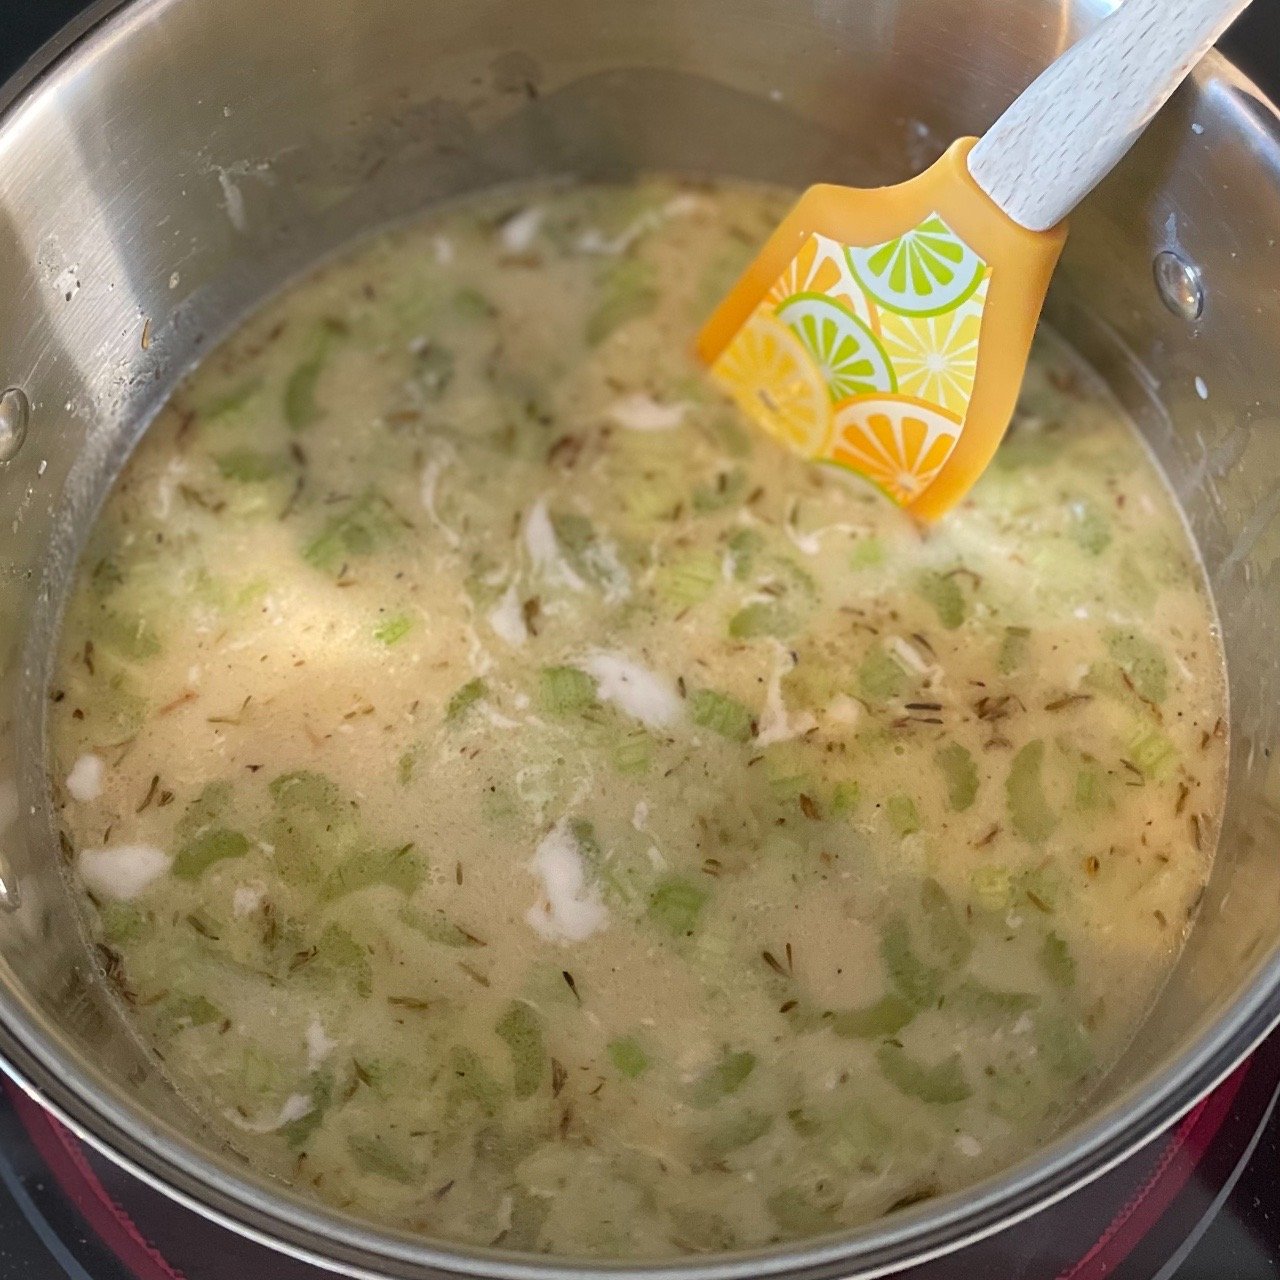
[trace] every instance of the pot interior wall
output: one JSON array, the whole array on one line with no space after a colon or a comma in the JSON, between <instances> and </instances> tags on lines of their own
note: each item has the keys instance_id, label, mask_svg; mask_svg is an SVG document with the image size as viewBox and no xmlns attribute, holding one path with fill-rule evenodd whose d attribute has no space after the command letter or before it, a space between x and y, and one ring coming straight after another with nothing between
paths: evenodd
<instances>
[{"instance_id":1,"label":"pot interior wall","mask_svg":"<svg viewBox=\"0 0 1280 1280\"><path fill-rule=\"evenodd\" d=\"M60 590L102 489L175 379L236 320L291 277L360 234L462 193L533 177L619 177L645 168L744 176L799 186L818 179L864 184L900 179L930 161L954 135L976 132L1096 14L1085 5L977 0L811 0L639 0L372 0L145 0L109 19L18 98L0 132L0 383L21 385L33 404L27 442L14 461L0 466L0 508L7 516L0 574L0 869L12 908L0 914L1 1041L20 1068L77 1118L138 1161L158 1168L154 1147L195 1124L121 1025L89 961L67 896L42 770L43 673ZM1179 94L1127 166L1079 214L1050 307L1055 324L1100 368L1135 415L1173 482L1202 548L1224 623L1234 704L1230 807L1217 868L1188 951L1144 1033L1096 1101L1099 1109L1120 1100L1216 1025L1243 1049L1276 1008L1256 979L1275 963L1280 902L1280 766L1272 763L1280 688L1280 436L1271 360L1280 317L1280 144L1271 110L1218 62ZM1171 247L1199 265L1208 294L1202 319L1190 324L1163 307L1152 280L1152 256ZM196 1179L171 1152L165 1176L192 1188ZM1217 1021L1249 991L1252 1002L1228 1028ZM79 1099L86 1088L99 1091L97 1120ZM77 1072L49 1070L56 1052Z\"/></svg>"}]
</instances>

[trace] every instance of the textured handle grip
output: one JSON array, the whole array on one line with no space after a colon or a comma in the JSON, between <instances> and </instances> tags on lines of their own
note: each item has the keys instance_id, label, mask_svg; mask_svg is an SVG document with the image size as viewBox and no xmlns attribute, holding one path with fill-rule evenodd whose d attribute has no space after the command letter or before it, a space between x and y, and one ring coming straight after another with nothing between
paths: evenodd
<instances>
[{"instance_id":1,"label":"textured handle grip","mask_svg":"<svg viewBox=\"0 0 1280 1280\"><path fill-rule=\"evenodd\" d=\"M1121 7L1046 69L1008 108L971 152L968 167L975 181L1011 219L1032 231L1046 230L1061 221L1121 159L1157 111L1232 20L1246 8L1250 0L1125 0Z\"/></svg>"}]
</instances>

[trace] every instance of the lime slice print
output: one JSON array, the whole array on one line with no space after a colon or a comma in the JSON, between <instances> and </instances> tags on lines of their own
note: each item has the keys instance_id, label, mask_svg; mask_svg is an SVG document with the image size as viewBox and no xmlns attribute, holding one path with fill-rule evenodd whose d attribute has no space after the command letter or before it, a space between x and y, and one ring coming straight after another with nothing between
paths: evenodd
<instances>
[{"instance_id":1,"label":"lime slice print","mask_svg":"<svg viewBox=\"0 0 1280 1280\"><path fill-rule=\"evenodd\" d=\"M800 294L783 303L777 310L777 317L790 328L818 367L833 403L855 395L891 392L897 389L893 369L879 341L866 324L845 307L827 296L818 294Z\"/></svg>"},{"instance_id":2,"label":"lime slice print","mask_svg":"<svg viewBox=\"0 0 1280 1280\"><path fill-rule=\"evenodd\" d=\"M977 289L987 266L935 213L915 228L886 243L867 248L850 247L847 251L852 271L863 288L882 308L900 314L920 317L938 315L956 308Z\"/></svg>"}]
</instances>

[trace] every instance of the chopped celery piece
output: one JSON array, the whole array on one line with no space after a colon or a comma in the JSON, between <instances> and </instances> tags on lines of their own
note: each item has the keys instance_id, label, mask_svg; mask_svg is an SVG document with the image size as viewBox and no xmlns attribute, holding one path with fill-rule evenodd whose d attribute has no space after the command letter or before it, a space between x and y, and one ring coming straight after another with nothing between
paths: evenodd
<instances>
[{"instance_id":1,"label":"chopped celery piece","mask_svg":"<svg viewBox=\"0 0 1280 1280\"><path fill-rule=\"evenodd\" d=\"M927 1103L941 1105L962 1102L970 1096L971 1091L958 1054L954 1054L932 1066L924 1064L908 1055L904 1049L891 1043L884 1043L877 1050L877 1062L886 1078L904 1093Z\"/></svg>"},{"instance_id":2,"label":"chopped celery piece","mask_svg":"<svg viewBox=\"0 0 1280 1280\"><path fill-rule=\"evenodd\" d=\"M422 755L420 746L416 745L403 752L397 759L396 772L397 780L403 787L409 785L413 779Z\"/></svg>"},{"instance_id":3,"label":"chopped celery piece","mask_svg":"<svg viewBox=\"0 0 1280 1280\"><path fill-rule=\"evenodd\" d=\"M650 767L653 760L654 740L645 730L634 730L626 733L612 746L610 757L614 768L620 773L645 773Z\"/></svg>"},{"instance_id":4,"label":"chopped celery piece","mask_svg":"<svg viewBox=\"0 0 1280 1280\"><path fill-rule=\"evenodd\" d=\"M309 770L301 770L280 775L269 784L269 790L274 800L282 807L310 811L324 818L336 818L342 814L344 807L340 791L332 781L323 775Z\"/></svg>"},{"instance_id":5,"label":"chopped celery piece","mask_svg":"<svg viewBox=\"0 0 1280 1280\"><path fill-rule=\"evenodd\" d=\"M1012 877L1006 868L990 865L974 868L970 881L973 894L979 905L988 911L1003 912L1012 904Z\"/></svg>"},{"instance_id":6,"label":"chopped celery piece","mask_svg":"<svg viewBox=\"0 0 1280 1280\"><path fill-rule=\"evenodd\" d=\"M390 541L397 529L394 514L385 499L374 491L369 491L349 504L346 509L328 520L317 535L305 546L302 554L305 561L320 572L335 573L341 571L351 558L368 556Z\"/></svg>"},{"instance_id":7,"label":"chopped celery piece","mask_svg":"<svg viewBox=\"0 0 1280 1280\"><path fill-rule=\"evenodd\" d=\"M740 467L729 471L720 473L713 484L695 489L692 498L693 509L700 514L708 514L739 502L746 492L747 475Z\"/></svg>"},{"instance_id":8,"label":"chopped celery piece","mask_svg":"<svg viewBox=\"0 0 1280 1280\"><path fill-rule=\"evenodd\" d=\"M728 1118L704 1134L701 1139L702 1149L708 1157L715 1159L750 1145L771 1130L774 1118L765 1112L745 1111Z\"/></svg>"},{"instance_id":9,"label":"chopped celery piece","mask_svg":"<svg viewBox=\"0 0 1280 1280\"><path fill-rule=\"evenodd\" d=\"M710 689L701 689L693 692L689 699L689 709L690 717L694 723L732 741L745 742L751 739L755 732L754 718L747 707L734 698Z\"/></svg>"},{"instance_id":10,"label":"chopped celery piece","mask_svg":"<svg viewBox=\"0 0 1280 1280\"><path fill-rule=\"evenodd\" d=\"M1128 750L1128 759L1147 777L1153 779L1161 777L1179 754L1170 739L1156 729L1140 733L1130 744Z\"/></svg>"},{"instance_id":11,"label":"chopped celery piece","mask_svg":"<svg viewBox=\"0 0 1280 1280\"><path fill-rule=\"evenodd\" d=\"M472 321L493 318L497 313L497 308L487 296L473 287L463 287L454 294L452 302L454 314L463 320Z\"/></svg>"},{"instance_id":12,"label":"chopped celery piece","mask_svg":"<svg viewBox=\"0 0 1280 1280\"><path fill-rule=\"evenodd\" d=\"M144 661L160 653L161 645L150 622L143 617L129 617L117 612L110 612L99 615L94 625L95 643L127 661Z\"/></svg>"},{"instance_id":13,"label":"chopped celery piece","mask_svg":"<svg viewBox=\"0 0 1280 1280\"><path fill-rule=\"evenodd\" d=\"M280 474L287 468L287 462L281 455L265 453L254 449L245 448L230 451L216 456L215 461L221 476L225 479L248 483L264 482Z\"/></svg>"},{"instance_id":14,"label":"chopped celery piece","mask_svg":"<svg viewBox=\"0 0 1280 1280\"><path fill-rule=\"evenodd\" d=\"M597 695L596 682L585 672L572 666L552 666L542 668L540 675L540 698L543 709L552 714L562 715L582 712L596 703Z\"/></svg>"},{"instance_id":15,"label":"chopped celery piece","mask_svg":"<svg viewBox=\"0 0 1280 1280\"><path fill-rule=\"evenodd\" d=\"M1168 668L1162 649L1137 631L1114 629L1108 632L1106 641L1110 655L1131 680L1137 695L1146 701L1160 703L1166 698L1168 690Z\"/></svg>"},{"instance_id":16,"label":"chopped celery piece","mask_svg":"<svg viewBox=\"0 0 1280 1280\"><path fill-rule=\"evenodd\" d=\"M312 1075L310 1093L310 1109L302 1116L288 1124L280 1131L291 1149L302 1149L323 1120L333 1101L333 1082L329 1073L317 1073Z\"/></svg>"},{"instance_id":17,"label":"chopped celery piece","mask_svg":"<svg viewBox=\"0 0 1280 1280\"><path fill-rule=\"evenodd\" d=\"M374 638L385 645L390 646L396 643L407 635L413 626L413 618L406 614L397 614L381 622L374 630Z\"/></svg>"},{"instance_id":18,"label":"chopped celery piece","mask_svg":"<svg viewBox=\"0 0 1280 1280\"><path fill-rule=\"evenodd\" d=\"M638 258L623 257L606 269L601 278L599 300L587 319L585 333L588 346L597 346L622 326L652 310L658 302L656 271L650 263Z\"/></svg>"},{"instance_id":19,"label":"chopped celery piece","mask_svg":"<svg viewBox=\"0 0 1280 1280\"><path fill-rule=\"evenodd\" d=\"M485 1116L494 1116L500 1108L503 1092L497 1081L489 1074L479 1056L469 1048L455 1045L451 1053L450 1064L455 1080L451 1094L453 1099L473 1102Z\"/></svg>"},{"instance_id":20,"label":"chopped celery piece","mask_svg":"<svg viewBox=\"0 0 1280 1280\"><path fill-rule=\"evenodd\" d=\"M1051 810L1044 793L1041 776L1044 756L1044 741L1036 739L1023 746L1014 757L1006 783L1006 794L1011 823L1016 832L1031 843L1043 843L1056 827L1058 818Z\"/></svg>"},{"instance_id":21,"label":"chopped celery piece","mask_svg":"<svg viewBox=\"0 0 1280 1280\"><path fill-rule=\"evenodd\" d=\"M1038 1006L1038 996L1028 993L994 989L973 979L967 979L946 997L946 1004L951 1008L961 1010L965 1015L997 1020L1005 1020L1014 1018Z\"/></svg>"},{"instance_id":22,"label":"chopped celery piece","mask_svg":"<svg viewBox=\"0 0 1280 1280\"><path fill-rule=\"evenodd\" d=\"M1069 505L1070 522L1070 535L1078 547L1088 555L1097 556L1110 545L1112 538L1110 523L1096 504L1086 500L1077 500Z\"/></svg>"},{"instance_id":23,"label":"chopped celery piece","mask_svg":"<svg viewBox=\"0 0 1280 1280\"><path fill-rule=\"evenodd\" d=\"M862 1009L838 1012L826 1021L836 1035L845 1038L877 1038L894 1035L909 1023L917 1015L918 1007L900 995L890 993Z\"/></svg>"},{"instance_id":24,"label":"chopped celery piece","mask_svg":"<svg viewBox=\"0 0 1280 1280\"><path fill-rule=\"evenodd\" d=\"M1110 807L1112 802L1110 780L1105 770L1097 763L1087 763L1077 771L1074 796L1075 804L1078 809L1089 811Z\"/></svg>"},{"instance_id":25,"label":"chopped celery piece","mask_svg":"<svg viewBox=\"0 0 1280 1280\"><path fill-rule=\"evenodd\" d=\"M850 567L854 569L865 569L878 567L884 563L886 554L882 540L875 536L865 536L859 538L855 544L850 556Z\"/></svg>"},{"instance_id":26,"label":"chopped celery piece","mask_svg":"<svg viewBox=\"0 0 1280 1280\"><path fill-rule=\"evenodd\" d=\"M197 407L198 414L206 421L212 421L231 414L244 406L262 388L262 378L254 377L244 381Z\"/></svg>"},{"instance_id":27,"label":"chopped celery piece","mask_svg":"<svg viewBox=\"0 0 1280 1280\"><path fill-rule=\"evenodd\" d=\"M766 636L783 638L791 634L796 628L796 621L793 614L784 606L776 602L757 602L746 606L733 615L728 626L729 635L734 638L747 639Z\"/></svg>"},{"instance_id":28,"label":"chopped celery piece","mask_svg":"<svg viewBox=\"0 0 1280 1280\"><path fill-rule=\"evenodd\" d=\"M427 914L406 905L400 911L399 918L405 925L437 944L457 948L470 947L484 945L481 941L452 922L440 910Z\"/></svg>"},{"instance_id":29,"label":"chopped celery piece","mask_svg":"<svg viewBox=\"0 0 1280 1280\"><path fill-rule=\"evenodd\" d=\"M1029 628L1021 626L1010 626L1005 628L998 659L998 666L1001 673L1007 675L1014 673L1023 665L1027 658L1031 633Z\"/></svg>"},{"instance_id":30,"label":"chopped celery piece","mask_svg":"<svg viewBox=\"0 0 1280 1280\"><path fill-rule=\"evenodd\" d=\"M1046 936L1038 954L1039 964L1053 984L1062 988L1069 988L1075 984L1076 976L1076 966L1067 943L1056 933L1050 932Z\"/></svg>"},{"instance_id":31,"label":"chopped celery piece","mask_svg":"<svg viewBox=\"0 0 1280 1280\"><path fill-rule=\"evenodd\" d=\"M661 881L651 896L648 910L652 917L673 935L682 936L692 933L709 896L707 890L682 876L672 875Z\"/></svg>"},{"instance_id":32,"label":"chopped celery piece","mask_svg":"<svg viewBox=\"0 0 1280 1280\"><path fill-rule=\"evenodd\" d=\"M921 823L915 802L911 797L903 793L898 793L888 797L885 803L885 808L889 823L895 834L901 838L918 832L921 828Z\"/></svg>"},{"instance_id":33,"label":"chopped celery piece","mask_svg":"<svg viewBox=\"0 0 1280 1280\"><path fill-rule=\"evenodd\" d=\"M221 1022L224 1016L223 1011L202 995L170 993L161 1004L158 1021L163 1029L161 1034L169 1036L186 1027L198 1027Z\"/></svg>"},{"instance_id":34,"label":"chopped celery piece","mask_svg":"<svg viewBox=\"0 0 1280 1280\"><path fill-rule=\"evenodd\" d=\"M473 705L485 697L488 691L486 682L481 677L475 677L467 682L454 692L447 705L445 715L446 721L453 723L459 721Z\"/></svg>"},{"instance_id":35,"label":"chopped celery piece","mask_svg":"<svg viewBox=\"0 0 1280 1280\"><path fill-rule=\"evenodd\" d=\"M397 848L376 850L362 849L347 856L326 879L321 890L321 900L331 901L351 893L377 885L386 885L410 896L422 883L427 871L421 861L414 853L412 843Z\"/></svg>"},{"instance_id":36,"label":"chopped celery piece","mask_svg":"<svg viewBox=\"0 0 1280 1280\"><path fill-rule=\"evenodd\" d=\"M407 1185L418 1185L424 1176L424 1170L395 1153L385 1140L374 1135L348 1134L346 1141L347 1149L354 1163L361 1171L375 1174L393 1181Z\"/></svg>"},{"instance_id":37,"label":"chopped celery piece","mask_svg":"<svg viewBox=\"0 0 1280 1280\"><path fill-rule=\"evenodd\" d=\"M1054 1073L1065 1078L1078 1079L1090 1069L1091 1055L1085 1032L1077 1021L1065 1013L1046 1013L1036 1016L1035 1023L1036 1042L1040 1055Z\"/></svg>"},{"instance_id":38,"label":"chopped celery piece","mask_svg":"<svg viewBox=\"0 0 1280 1280\"><path fill-rule=\"evenodd\" d=\"M414 381L429 400L437 400L443 395L453 378L455 363L453 352L434 341L425 344L415 353L413 369Z\"/></svg>"},{"instance_id":39,"label":"chopped celery piece","mask_svg":"<svg viewBox=\"0 0 1280 1280\"><path fill-rule=\"evenodd\" d=\"M110 943L120 943L135 940L143 934L150 923L149 913L136 903L124 901L107 901L101 908L99 915L104 939Z\"/></svg>"},{"instance_id":40,"label":"chopped celery piece","mask_svg":"<svg viewBox=\"0 0 1280 1280\"><path fill-rule=\"evenodd\" d=\"M641 1075L649 1066L649 1057L637 1040L633 1037L622 1037L609 1042L607 1049L610 1060L617 1071L626 1078L633 1079Z\"/></svg>"},{"instance_id":41,"label":"chopped celery piece","mask_svg":"<svg viewBox=\"0 0 1280 1280\"><path fill-rule=\"evenodd\" d=\"M771 1194L767 1201L768 1211L781 1228L790 1235L801 1236L817 1235L829 1230L835 1225L835 1205L820 1205L798 1188L787 1187Z\"/></svg>"},{"instance_id":42,"label":"chopped celery piece","mask_svg":"<svg viewBox=\"0 0 1280 1280\"><path fill-rule=\"evenodd\" d=\"M764 536L756 529L746 528L736 531L730 539L728 546L732 560L734 577L739 581L745 581L751 577L757 559L765 544Z\"/></svg>"},{"instance_id":43,"label":"chopped celery piece","mask_svg":"<svg viewBox=\"0 0 1280 1280\"><path fill-rule=\"evenodd\" d=\"M507 1249L530 1252L534 1251L552 1206L549 1198L526 1190L517 1185L511 1192L511 1209L508 1226L497 1243Z\"/></svg>"},{"instance_id":44,"label":"chopped celery piece","mask_svg":"<svg viewBox=\"0 0 1280 1280\"><path fill-rule=\"evenodd\" d=\"M288 426L295 431L302 430L314 424L322 416L316 397L320 377L329 358L337 330L332 324L322 323L313 336L308 353L294 368L286 383L283 402L284 414Z\"/></svg>"},{"instance_id":45,"label":"chopped celery piece","mask_svg":"<svg viewBox=\"0 0 1280 1280\"><path fill-rule=\"evenodd\" d=\"M698 604L709 596L721 578L720 560L710 551L695 551L662 564L655 575L654 586L659 596L668 603L682 609Z\"/></svg>"},{"instance_id":46,"label":"chopped celery piece","mask_svg":"<svg viewBox=\"0 0 1280 1280\"><path fill-rule=\"evenodd\" d=\"M973 949L973 938L961 915L942 886L936 879L928 877L921 884L921 906L926 932L934 952L950 967L957 968L967 961Z\"/></svg>"},{"instance_id":47,"label":"chopped celery piece","mask_svg":"<svg viewBox=\"0 0 1280 1280\"><path fill-rule=\"evenodd\" d=\"M880 953L887 972L893 984L904 997L918 1007L922 1008L935 1003L941 989L943 973L923 962L915 951L906 919L900 915L893 915L883 926Z\"/></svg>"},{"instance_id":48,"label":"chopped celery piece","mask_svg":"<svg viewBox=\"0 0 1280 1280\"><path fill-rule=\"evenodd\" d=\"M859 669L859 686L863 696L872 701L881 702L900 696L907 686L908 673L882 646L876 645L866 656Z\"/></svg>"},{"instance_id":49,"label":"chopped celery piece","mask_svg":"<svg viewBox=\"0 0 1280 1280\"><path fill-rule=\"evenodd\" d=\"M757 1061L756 1056L748 1051L732 1051L726 1050L718 1061L706 1070L693 1086L691 1101L695 1107L704 1108L712 1106L723 1098L737 1093L754 1071Z\"/></svg>"},{"instance_id":50,"label":"chopped celery piece","mask_svg":"<svg viewBox=\"0 0 1280 1280\"><path fill-rule=\"evenodd\" d=\"M496 1023L496 1034L506 1043L512 1059L514 1095L518 1098L528 1098L537 1091L548 1071L548 1058L545 1048L541 1024L530 1005L514 1000Z\"/></svg>"},{"instance_id":51,"label":"chopped celery piece","mask_svg":"<svg viewBox=\"0 0 1280 1280\"><path fill-rule=\"evenodd\" d=\"M958 628L964 621L967 610L966 601L955 576L927 570L916 577L915 590L933 607L942 626L950 630Z\"/></svg>"},{"instance_id":52,"label":"chopped celery piece","mask_svg":"<svg viewBox=\"0 0 1280 1280\"><path fill-rule=\"evenodd\" d=\"M339 925L331 923L326 927L315 945L315 956L311 963L298 971L318 973L352 985L360 996L369 996L372 990L372 968L368 950Z\"/></svg>"},{"instance_id":53,"label":"chopped celery piece","mask_svg":"<svg viewBox=\"0 0 1280 1280\"><path fill-rule=\"evenodd\" d=\"M226 828L216 827L205 831L185 842L178 850L172 866L173 874L182 879L196 879L215 863L244 856L250 849L250 842L243 834Z\"/></svg>"},{"instance_id":54,"label":"chopped celery piece","mask_svg":"<svg viewBox=\"0 0 1280 1280\"><path fill-rule=\"evenodd\" d=\"M951 809L958 812L964 811L971 807L976 797L979 783L977 770L970 753L961 743L951 742L939 748L935 754L935 760L942 771L947 784L948 802Z\"/></svg>"},{"instance_id":55,"label":"chopped celery piece","mask_svg":"<svg viewBox=\"0 0 1280 1280\"><path fill-rule=\"evenodd\" d=\"M831 817L837 817L851 813L857 809L860 797L860 786L856 780L845 780L836 784L831 793L831 797L828 806L828 812Z\"/></svg>"}]
</instances>

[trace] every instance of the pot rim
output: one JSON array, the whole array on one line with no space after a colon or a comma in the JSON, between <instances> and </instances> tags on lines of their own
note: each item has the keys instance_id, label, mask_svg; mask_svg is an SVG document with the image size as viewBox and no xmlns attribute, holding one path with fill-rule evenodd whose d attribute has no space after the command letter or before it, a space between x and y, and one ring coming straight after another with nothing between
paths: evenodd
<instances>
[{"instance_id":1,"label":"pot rim","mask_svg":"<svg viewBox=\"0 0 1280 1280\"><path fill-rule=\"evenodd\" d=\"M1214 1088L1280 1021L1280 953L1278 948L1255 972L1246 989L1181 1054L1133 1086L1088 1123L1069 1129L1032 1156L964 1190L944 1195L854 1230L749 1252L636 1264L563 1259L444 1244L346 1216L228 1161L211 1160L177 1129L159 1124L93 1066L81 1061L44 1028L36 1010L17 993L0 986L0 1070L86 1143L148 1185L225 1228L306 1262L357 1277L441 1273L520 1280L672 1277L681 1280L748 1280L784 1272L799 1277L878 1276L946 1254L1025 1219L1105 1173L1165 1130ZM0 133L44 87L144 14L178 0L97 0L36 51L0 89ZM1218 53L1211 51L1193 77L1202 88L1213 84L1234 91L1224 109L1280 154L1280 110L1252 81Z\"/></svg>"}]
</instances>

